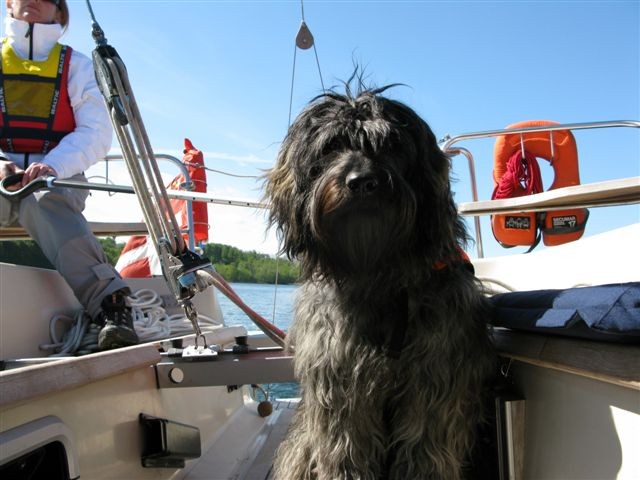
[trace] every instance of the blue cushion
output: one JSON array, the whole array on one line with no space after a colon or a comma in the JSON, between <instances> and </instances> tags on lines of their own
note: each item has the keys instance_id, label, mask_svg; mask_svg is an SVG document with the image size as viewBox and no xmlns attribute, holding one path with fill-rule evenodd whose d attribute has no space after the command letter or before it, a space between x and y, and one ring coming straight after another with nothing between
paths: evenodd
<instances>
[{"instance_id":1,"label":"blue cushion","mask_svg":"<svg viewBox=\"0 0 640 480\"><path fill-rule=\"evenodd\" d=\"M495 308L493 325L514 329L556 334L589 339L631 343L640 343L640 281L631 283L615 284L557 290L542 290L506 293L493 296L491 300Z\"/></svg>"}]
</instances>

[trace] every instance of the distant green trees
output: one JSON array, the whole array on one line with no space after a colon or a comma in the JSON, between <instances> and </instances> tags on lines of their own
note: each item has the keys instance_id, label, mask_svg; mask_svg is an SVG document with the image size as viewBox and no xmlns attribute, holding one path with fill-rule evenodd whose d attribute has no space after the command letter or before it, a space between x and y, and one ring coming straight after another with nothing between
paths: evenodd
<instances>
[{"instance_id":1,"label":"distant green trees","mask_svg":"<svg viewBox=\"0 0 640 480\"><path fill-rule=\"evenodd\" d=\"M261 254L254 251L246 252L231 246L213 243L209 243L204 246L203 250L204 254L215 266L217 270L227 281L236 282L272 284L276 283L276 272L278 276L277 282L281 284L288 284L295 283L299 277L299 265L283 258L277 259L265 254Z\"/></svg>"},{"instance_id":2,"label":"distant green trees","mask_svg":"<svg viewBox=\"0 0 640 480\"><path fill-rule=\"evenodd\" d=\"M9 263L50 269L54 268L46 258L37 244L31 240L19 240L15 241L0 241L0 262L4 262Z\"/></svg>"},{"instance_id":3,"label":"distant green trees","mask_svg":"<svg viewBox=\"0 0 640 480\"><path fill-rule=\"evenodd\" d=\"M247 252L228 245L210 243L203 246L204 257L208 257L221 275L229 282L258 283L269 284L276 283L276 274L278 283L283 284L295 283L299 277L299 265L284 258L277 259L268 255L253 251ZM53 268L45 257L36 243L30 240L0 241L0 262L4 262L46 268ZM116 242L114 238L102 238L100 242L110 263L115 265L125 244Z\"/></svg>"},{"instance_id":4,"label":"distant green trees","mask_svg":"<svg viewBox=\"0 0 640 480\"><path fill-rule=\"evenodd\" d=\"M124 245L123 243L116 243L115 239L111 237L106 238L100 238L99 240L106 255L109 261L114 266L117 262Z\"/></svg>"}]
</instances>

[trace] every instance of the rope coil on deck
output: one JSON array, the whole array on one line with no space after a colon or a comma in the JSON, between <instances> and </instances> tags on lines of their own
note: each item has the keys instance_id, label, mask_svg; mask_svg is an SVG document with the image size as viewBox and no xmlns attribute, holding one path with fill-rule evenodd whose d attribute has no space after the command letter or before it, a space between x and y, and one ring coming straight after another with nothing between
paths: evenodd
<instances>
[{"instance_id":1,"label":"rope coil on deck","mask_svg":"<svg viewBox=\"0 0 640 480\"><path fill-rule=\"evenodd\" d=\"M132 294L128 298L134 323L135 330L141 343L160 340L175 336L187 335L193 332L192 323L182 314L169 315L162 306L162 300L157 293L149 289L141 289ZM65 315L56 315L51 318L49 327L51 343L38 346L41 350L53 352L48 356L59 356L84 355L98 351L98 334L101 327L93 323L85 310L79 310L74 317ZM205 329L220 326L220 322L204 315L199 314L199 322ZM66 327L61 327L60 323L67 323ZM59 335L60 328L63 328L63 333Z\"/></svg>"}]
</instances>

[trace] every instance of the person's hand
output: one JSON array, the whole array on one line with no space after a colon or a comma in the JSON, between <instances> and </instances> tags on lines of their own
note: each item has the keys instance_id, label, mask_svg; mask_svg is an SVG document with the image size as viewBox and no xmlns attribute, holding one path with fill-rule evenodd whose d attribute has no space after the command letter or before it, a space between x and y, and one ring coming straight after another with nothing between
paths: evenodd
<instances>
[{"instance_id":1,"label":"person's hand","mask_svg":"<svg viewBox=\"0 0 640 480\"><path fill-rule=\"evenodd\" d=\"M18 168L14 163L9 160L4 160L0 159L0 181L6 177L17 173L21 173L22 169ZM7 188L7 190L12 191L19 189L21 186L18 184L14 184Z\"/></svg>"},{"instance_id":2,"label":"person's hand","mask_svg":"<svg viewBox=\"0 0 640 480\"><path fill-rule=\"evenodd\" d=\"M4 160L0 159L0 180L4 179L6 177L15 173L16 173L16 165L12 162L8 160Z\"/></svg>"},{"instance_id":3,"label":"person's hand","mask_svg":"<svg viewBox=\"0 0 640 480\"><path fill-rule=\"evenodd\" d=\"M30 164L24 172L24 175L22 181L22 186L24 187L33 180L39 177L46 176L57 176L57 172L53 168L46 164L39 162L35 162Z\"/></svg>"}]
</instances>

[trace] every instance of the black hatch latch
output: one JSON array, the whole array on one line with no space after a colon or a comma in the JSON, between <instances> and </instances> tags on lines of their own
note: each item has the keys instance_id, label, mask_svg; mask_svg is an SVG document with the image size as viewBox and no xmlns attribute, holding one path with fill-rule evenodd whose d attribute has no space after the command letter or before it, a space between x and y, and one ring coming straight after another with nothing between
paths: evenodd
<instances>
[{"instance_id":1,"label":"black hatch latch","mask_svg":"<svg viewBox=\"0 0 640 480\"><path fill-rule=\"evenodd\" d=\"M170 420L151 416L140 412L139 419L143 435L143 449L141 457L142 466L148 468L185 468L185 460L201 457L200 430L196 427L180 423Z\"/></svg>"}]
</instances>

